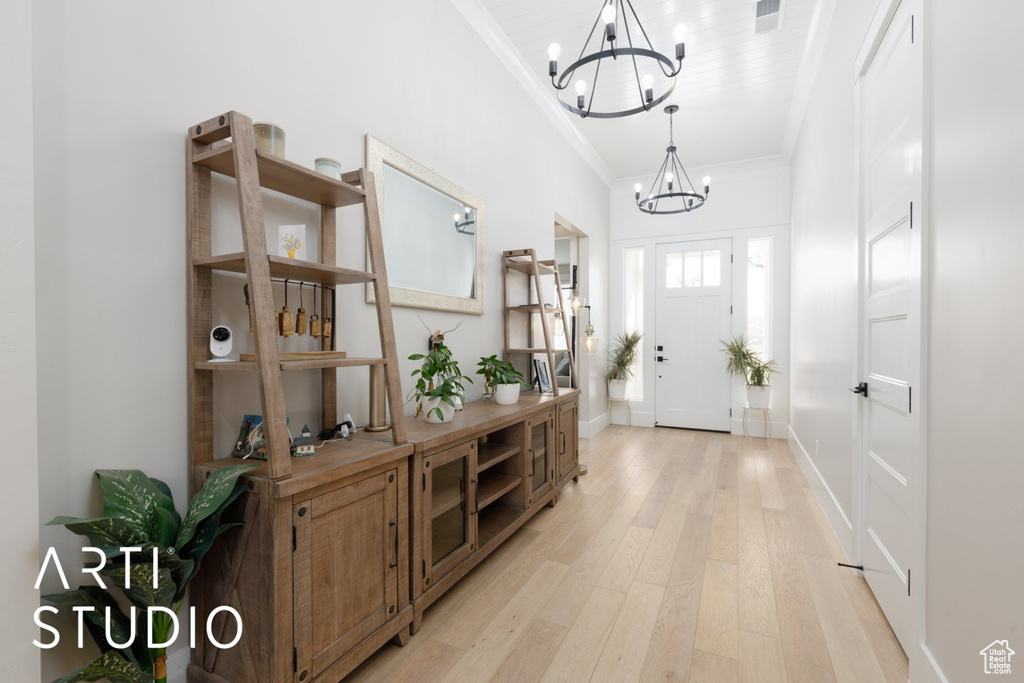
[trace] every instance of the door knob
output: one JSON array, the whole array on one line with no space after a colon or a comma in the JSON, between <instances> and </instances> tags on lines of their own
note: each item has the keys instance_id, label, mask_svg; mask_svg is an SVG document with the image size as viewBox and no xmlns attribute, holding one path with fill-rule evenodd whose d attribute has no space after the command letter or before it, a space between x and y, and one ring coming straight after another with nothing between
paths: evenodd
<instances>
[{"instance_id":1,"label":"door knob","mask_svg":"<svg viewBox=\"0 0 1024 683\"><path fill-rule=\"evenodd\" d=\"M670 360L666 357L662 356L657 356L656 359L657 362L664 362Z\"/></svg>"},{"instance_id":2,"label":"door knob","mask_svg":"<svg viewBox=\"0 0 1024 683\"><path fill-rule=\"evenodd\" d=\"M856 387L849 390L856 394L860 394L867 398L868 394L868 385L866 382L862 382Z\"/></svg>"}]
</instances>

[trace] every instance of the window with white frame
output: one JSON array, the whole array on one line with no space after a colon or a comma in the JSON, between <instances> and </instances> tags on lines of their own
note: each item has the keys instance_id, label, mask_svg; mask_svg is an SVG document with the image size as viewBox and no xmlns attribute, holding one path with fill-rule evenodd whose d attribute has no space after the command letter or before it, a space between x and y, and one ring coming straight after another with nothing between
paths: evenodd
<instances>
[{"instance_id":1,"label":"window with white frame","mask_svg":"<svg viewBox=\"0 0 1024 683\"><path fill-rule=\"evenodd\" d=\"M630 247L623 250L623 312L622 329L627 333L637 330L643 330L644 290L644 247ZM627 384L626 398L633 401L643 401L643 387L644 343L639 348L637 365L633 367L633 375Z\"/></svg>"},{"instance_id":2,"label":"window with white frame","mask_svg":"<svg viewBox=\"0 0 1024 683\"><path fill-rule=\"evenodd\" d=\"M770 338L771 334L771 237L760 237L748 239L747 278L747 335L752 349L766 360L771 358Z\"/></svg>"}]
</instances>

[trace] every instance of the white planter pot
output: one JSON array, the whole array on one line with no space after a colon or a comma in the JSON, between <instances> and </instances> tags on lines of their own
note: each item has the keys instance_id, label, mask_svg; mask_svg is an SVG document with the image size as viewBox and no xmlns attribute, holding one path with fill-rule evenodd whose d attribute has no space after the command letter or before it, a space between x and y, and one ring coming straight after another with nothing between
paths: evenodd
<instances>
[{"instance_id":1,"label":"white planter pot","mask_svg":"<svg viewBox=\"0 0 1024 683\"><path fill-rule=\"evenodd\" d=\"M771 386L758 387L756 386L747 386L746 391L748 408L755 409L765 409L769 408L771 392Z\"/></svg>"},{"instance_id":2,"label":"white planter pot","mask_svg":"<svg viewBox=\"0 0 1024 683\"><path fill-rule=\"evenodd\" d=\"M519 399L521 385L517 382L512 384L500 384L496 385L494 395L495 402L500 405L512 405L517 403Z\"/></svg>"},{"instance_id":3,"label":"white planter pot","mask_svg":"<svg viewBox=\"0 0 1024 683\"><path fill-rule=\"evenodd\" d=\"M610 399L617 400L623 400L625 397L627 380L608 380L608 395Z\"/></svg>"},{"instance_id":4,"label":"white planter pot","mask_svg":"<svg viewBox=\"0 0 1024 683\"><path fill-rule=\"evenodd\" d=\"M432 398L425 401L423 405L426 417L428 423L449 423L454 419L455 413L455 408L438 398ZM443 420L438 417L435 408L440 407L443 418Z\"/></svg>"}]
</instances>

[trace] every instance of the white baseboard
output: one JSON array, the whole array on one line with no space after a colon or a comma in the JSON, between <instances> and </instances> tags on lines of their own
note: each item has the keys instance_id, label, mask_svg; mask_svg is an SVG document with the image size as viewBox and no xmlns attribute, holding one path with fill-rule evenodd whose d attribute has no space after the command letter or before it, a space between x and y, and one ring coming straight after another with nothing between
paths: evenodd
<instances>
[{"instance_id":1,"label":"white baseboard","mask_svg":"<svg viewBox=\"0 0 1024 683\"><path fill-rule=\"evenodd\" d=\"M590 438L596 435L610 424L610 417L607 411L588 422L579 421L579 438Z\"/></svg>"},{"instance_id":2,"label":"white baseboard","mask_svg":"<svg viewBox=\"0 0 1024 683\"><path fill-rule=\"evenodd\" d=\"M191 648L186 648L170 654L167 656L167 679L168 683L187 683L187 670L190 660L191 652Z\"/></svg>"},{"instance_id":3,"label":"white baseboard","mask_svg":"<svg viewBox=\"0 0 1024 683\"><path fill-rule=\"evenodd\" d=\"M655 427L655 416L654 412L638 411L632 408L629 414L631 426L638 427ZM627 415L625 406L620 403L612 403L612 407L610 411L610 424L621 425L626 425Z\"/></svg>"},{"instance_id":4,"label":"white baseboard","mask_svg":"<svg viewBox=\"0 0 1024 683\"><path fill-rule=\"evenodd\" d=\"M919 649L919 656L915 658L911 657L911 676L910 680L914 683L949 683L949 679L944 675L934 658L929 648L924 644L920 644Z\"/></svg>"},{"instance_id":5,"label":"white baseboard","mask_svg":"<svg viewBox=\"0 0 1024 683\"><path fill-rule=\"evenodd\" d=\"M789 443L795 454L796 458L826 517L836 537L848 558L855 560L855 545L852 524L808 453L791 427L788 429Z\"/></svg>"},{"instance_id":6,"label":"white baseboard","mask_svg":"<svg viewBox=\"0 0 1024 683\"><path fill-rule=\"evenodd\" d=\"M759 420L754 417L749 417L747 423L747 432L750 437L765 437L764 420ZM789 427L786 422L773 420L770 423L770 428L771 438L782 439L788 439ZM731 420L731 433L734 435L743 435L743 427L742 410L739 415Z\"/></svg>"}]
</instances>

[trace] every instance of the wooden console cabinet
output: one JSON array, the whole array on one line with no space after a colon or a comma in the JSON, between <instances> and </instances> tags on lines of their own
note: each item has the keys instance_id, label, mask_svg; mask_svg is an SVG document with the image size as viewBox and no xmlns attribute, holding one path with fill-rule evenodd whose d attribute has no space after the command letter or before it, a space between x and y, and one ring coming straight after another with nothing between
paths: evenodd
<instances>
[{"instance_id":1,"label":"wooden console cabinet","mask_svg":"<svg viewBox=\"0 0 1024 683\"><path fill-rule=\"evenodd\" d=\"M449 424L407 423L408 437L415 450L410 464L411 592L414 609L412 633L417 632L425 610L545 505L556 503L558 492L576 477L578 466L578 389L563 389L561 395L525 393L516 405L501 406L489 401L471 402ZM383 438L372 434L360 434L361 439L376 440Z\"/></svg>"}]
</instances>

